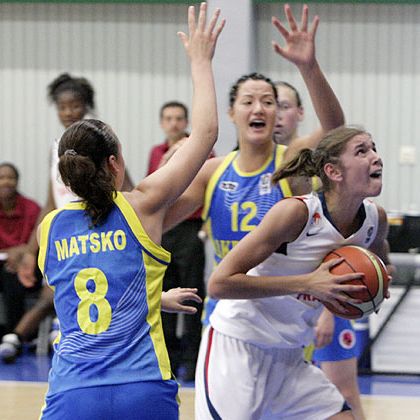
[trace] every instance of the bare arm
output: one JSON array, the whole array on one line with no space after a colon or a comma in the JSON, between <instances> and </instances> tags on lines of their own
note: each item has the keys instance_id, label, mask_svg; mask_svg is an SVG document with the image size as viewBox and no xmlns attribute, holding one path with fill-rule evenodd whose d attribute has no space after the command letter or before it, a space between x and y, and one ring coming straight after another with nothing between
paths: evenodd
<instances>
[{"instance_id":1,"label":"bare arm","mask_svg":"<svg viewBox=\"0 0 420 420\"><path fill-rule=\"evenodd\" d=\"M170 205L178 198L191 182L209 155L217 138L218 125L216 99L212 68L212 59L218 37L224 26L224 20L216 27L217 21L220 11L215 12L207 27L205 23L207 6L203 2L200 7L200 12L197 23L195 18L194 7L189 7L188 14L189 37L183 33L178 33L190 58L194 93L192 104L192 129L189 139L177 151L168 163L144 179L136 189L147 195L148 208L144 209L148 213L152 213Z\"/></svg>"},{"instance_id":2,"label":"bare arm","mask_svg":"<svg viewBox=\"0 0 420 420\"><path fill-rule=\"evenodd\" d=\"M315 348L321 348L331 343L333 336L335 324L334 316L325 306L317 322L315 329Z\"/></svg>"},{"instance_id":3,"label":"bare arm","mask_svg":"<svg viewBox=\"0 0 420 420\"><path fill-rule=\"evenodd\" d=\"M225 157L223 157L207 160L191 184L187 189L168 210L165 216L163 230L166 231L172 228L187 218L195 211L204 205L205 193L210 178L216 169Z\"/></svg>"},{"instance_id":4,"label":"bare arm","mask_svg":"<svg viewBox=\"0 0 420 420\"><path fill-rule=\"evenodd\" d=\"M323 133L344 124L344 114L338 100L321 69L316 59L315 52L315 37L319 22L318 15L314 18L310 29L308 31L308 7L304 4L302 15L300 28L299 28L288 4L283 7L289 24L290 30L289 32L276 16L272 20L273 24L278 30L285 40L287 44L282 48L278 43L273 42L274 50L289 61L295 64L299 70L307 87L316 113L320 122L322 128L307 136L298 138L291 142L289 148L288 155L292 155L302 148L315 148L323 136Z\"/></svg>"},{"instance_id":5,"label":"bare arm","mask_svg":"<svg viewBox=\"0 0 420 420\"><path fill-rule=\"evenodd\" d=\"M210 295L217 298L242 299L262 298L266 297L297 293L307 293L321 300L337 305L337 300L346 302L353 301L343 292L347 291L364 290L363 286L342 285L341 282L362 277L361 273L336 276L329 272L330 268L342 261L341 259L321 264L314 272L302 275L280 276L254 276L246 274L249 270L262 262L278 249L281 244L291 242L298 237L307 221L307 210L305 204L299 200L290 199L280 201L266 214L260 224L231 250L216 269L210 278L208 291Z\"/></svg>"},{"instance_id":6,"label":"bare arm","mask_svg":"<svg viewBox=\"0 0 420 420\"><path fill-rule=\"evenodd\" d=\"M387 238L389 229L386 212L382 207L378 206L378 214L379 218L378 225L378 229L376 237L374 241L371 245L369 249L380 257L387 267L389 274L392 274L395 269L390 260L389 255L390 250L389 245Z\"/></svg>"}]
</instances>

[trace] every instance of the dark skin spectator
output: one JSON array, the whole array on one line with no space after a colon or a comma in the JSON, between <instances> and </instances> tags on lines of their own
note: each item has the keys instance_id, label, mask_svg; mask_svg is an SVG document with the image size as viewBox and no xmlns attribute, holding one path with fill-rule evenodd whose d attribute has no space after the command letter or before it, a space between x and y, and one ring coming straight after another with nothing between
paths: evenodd
<instances>
[{"instance_id":1,"label":"dark skin spectator","mask_svg":"<svg viewBox=\"0 0 420 420\"><path fill-rule=\"evenodd\" d=\"M5 332L8 333L12 332L14 328L24 314L26 290L19 282L16 272L16 266L14 262L14 256L20 252L25 246L30 237L40 211L39 205L34 201L20 194L18 190L19 174L17 169L13 164L5 162L0 164L0 251L1 255L0 268L0 286L3 293L3 299L5 307L6 319Z\"/></svg>"}]
</instances>

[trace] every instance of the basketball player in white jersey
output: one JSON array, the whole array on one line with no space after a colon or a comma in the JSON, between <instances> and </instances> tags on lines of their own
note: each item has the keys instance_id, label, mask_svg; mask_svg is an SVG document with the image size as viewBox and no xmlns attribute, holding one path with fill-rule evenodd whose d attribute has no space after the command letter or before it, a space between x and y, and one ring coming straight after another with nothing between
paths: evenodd
<instances>
[{"instance_id":1,"label":"basketball player in white jersey","mask_svg":"<svg viewBox=\"0 0 420 420\"><path fill-rule=\"evenodd\" d=\"M312 341L315 322L323 308L321 301L327 301L341 308L340 302L356 302L344 293L361 289L365 286L344 285L343 281L361 277L362 273L337 276L330 273L329 269L342 260L320 264L324 256L333 249L350 244L368 247L376 253L387 263L386 244L387 224L385 211L366 198L379 195L382 187L382 162L368 133L361 129L341 127L327 134L315 151L305 149L283 169L274 174L273 183L282 178L299 175L321 177L324 193L282 200L270 210L256 229L239 242L223 260L210 278L209 291L211 296L221 299L210 319L211 326L203 338L207 350L199 355L196 379L196 415L198 419L314 419L349 419L353 417L342 396L318 368L304 362L301 349Z\"/></svg>"}]
</instances>

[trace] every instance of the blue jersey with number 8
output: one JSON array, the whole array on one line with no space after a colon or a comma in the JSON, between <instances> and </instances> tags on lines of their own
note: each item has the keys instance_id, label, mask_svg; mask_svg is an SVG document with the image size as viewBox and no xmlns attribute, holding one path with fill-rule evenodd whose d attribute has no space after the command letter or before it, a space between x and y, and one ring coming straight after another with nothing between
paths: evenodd
<instances>
[{"instance_id":1,"label":"blue jersey with number 8","mask_svg":"<svg viewBox=\"0 0 420 420\"><path fill-rule=\"evenodd\" d=\"M60 325L60 333L56 342L50 378L50 394L75 388L144 381L165 380L171 377L169 360L164 342L160 313L161 292L163 275L170 260L170 254L148 237L133 209L122 194L118 193L112 210L104 223L99 226L91 227L82 202L72 203L47 215L41 226L39 265L48 283L54 290L54 302Z\"/></svg>"}]
</instances>

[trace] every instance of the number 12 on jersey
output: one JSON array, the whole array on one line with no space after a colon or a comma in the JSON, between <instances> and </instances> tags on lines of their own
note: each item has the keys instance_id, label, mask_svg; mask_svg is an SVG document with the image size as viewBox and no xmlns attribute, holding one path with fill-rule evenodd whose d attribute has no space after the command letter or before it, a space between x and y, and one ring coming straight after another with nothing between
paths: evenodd
<instances>
[{"instance_id":1,"label":"number 12 on jersey","mask_svg":"<svg viewBox=\"0 0 420 420\"><path fill-rule=\"evenodd\" d=\"M250 232L257 226L249 223L257 214L257 207L255 203L250 201L247 201L242 203L234 202L231 206L231 230L234 232L242 231L243 232ZM242 216L241 220L239 221L240 216Z\"/></svg>"}]
</instances>

